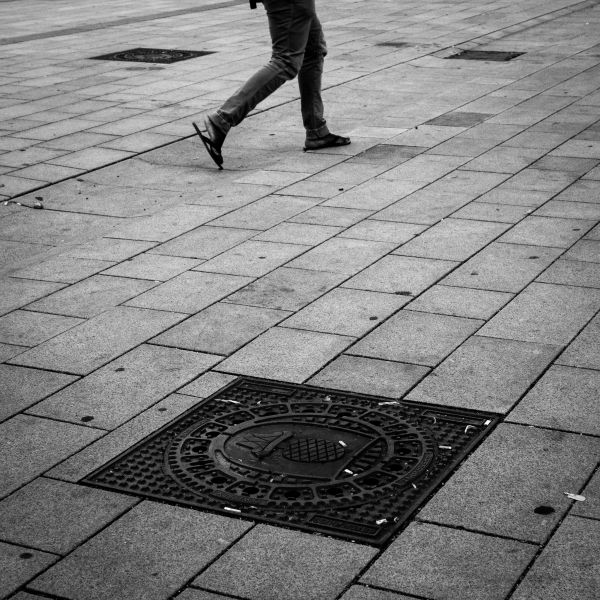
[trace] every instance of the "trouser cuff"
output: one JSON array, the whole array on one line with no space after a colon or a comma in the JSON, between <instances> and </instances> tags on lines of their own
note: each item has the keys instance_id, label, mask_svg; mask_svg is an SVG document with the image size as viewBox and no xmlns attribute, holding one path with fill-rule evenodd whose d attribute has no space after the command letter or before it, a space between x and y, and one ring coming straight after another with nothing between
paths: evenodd
<instances>
[{"instance_id":1,"label":"trouser cuff","mask_svg":"<svg viewBox=\"0 0 600 600\"><path fill-rule=\"evenodd\" d=\"M330 133L328 128L326 124L324 124L319 127L315 129L306 129L306 139L311 140L322 138L326 136Z\"/></svg>"}]
</instances>

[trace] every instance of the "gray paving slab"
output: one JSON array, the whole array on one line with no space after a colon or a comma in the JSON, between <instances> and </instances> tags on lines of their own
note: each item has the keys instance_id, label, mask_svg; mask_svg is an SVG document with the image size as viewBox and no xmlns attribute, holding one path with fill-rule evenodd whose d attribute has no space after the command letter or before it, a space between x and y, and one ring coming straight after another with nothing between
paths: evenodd
<instances>
[{"instance_id":1,"label":"gray paving slab","mask_svg":"<svg viewBox=\"0 0 600 600\"><path fill-rule=\"evenodd\" d=\"M95 275L87 279L77 283L28 305L28 309L44 312L84 318L89 318L115 307L132 298L139 295L155 286L155 282L123 277L113 277L106 275Z\"/></svg>"},{"instance_id":2,"label":"gray paving slab","mask_svg":"<svg viewBox=\"0 0 600 600\"><path fill-rule=\"evenodd\" d=\"M429 366L434 366L440 362L466 339L481 327L484 321L406 310L401 310L376 329L357 342L348 352L355 355Z\"/></svg>"},{"instance_id":3,"label":"gray paving slab","mask_svg":"<svg viewBox=\"0 0 600 600\"><path fill-rule=\"evenodd\" d=\"M549 344L566 345L578 334L580 330L594 315L600 308L600 290L570 286L539 283L532 283L481 329L481 335Z\"/></svg>"},{"instance_id":4,"label":"gray paving slab","mask_svg":"<svg viewBox=\"0 0 600 600\"><path fill-rule=\"evenodd\" d=\"M570 219L585 219L597 222L600 218L600 203L584 202L578 202L572 201L564 202L551 200L536 210L535 215L550 217Z\"/></svg>"},{"instance_id":5,"label":"gray paving slab","mask_svg":"<svg viewBox=\"0 0 600 600\"><path fill-rule=\"evenodd\" d=\"M327 600L336 598L377 552L374 548L264 525L258 525L195 580L191 584L222 593L235 595L254 600L279 600L284 597L290 600Z\"/></svg>"},{"instance_id":6,"label":"gray paving slab","mask_svg":"<svg viewBox=\"0 0 600 600\"><path fill-rule=\"evenodd\" d=\"M222 273L252 277L259 277L284 264L293 262L294 258L310 249L310 246L295 244L250 240L241 243L235 247L199 265L195 270L206 272Z\"/></svg>"},{"instance_id":7,"label":"gray paving slab","mask_svg":"<svg viewBox=\"0 0 600 600\"><path fill-rule=\"evenodd\" d=\"M217 227L207 226L199 227L172 240L157 246L152 253L184 257L209 259L237 245L256 234L258 230Z\"/></svg>"},{"instance_id":8,"label":"gray paving slab","mask_svg":"<svg viewBox=\"0 0 600 600\"><path fill-rule=\"evenodd\" d=\"M164 194L165 200L169 200L168 206L175 202L180 203L184 200L188 203L154 213L148 216L140 216L134 219L129 219L123 224L111 231L111 236L117 238L164 242L198 227L227 212L228 208L219 206L205 206L190 203L196 198L187 194L176 194L173 199L169 194ZM148 214L149 210L144 208L144 213Z\"/></svg>"},{"instance_id":9,"label":"gray paving slab","mask_svg":"<svg viewBox=\"0 0 600 600\"><path fill-rule=\"evenodd\" d=\"M589 518L600 519L600 474L597 470L581 493L585 497L585 501L582 502L578 501L575 502L571 510L570 514Z\"/></svg>"},{"instance_id":10,"label":"gray paving slab","mask_svg":"<svg viewBox=\"0 0 600 600\"><path fill-rule=\"evenodd\" d=\"M13 345L2 343L0 343L0 362L4 362L17 355L27 350L29 347Z\"/></svg>"},{"instance_id":11,"label":"gray paving slab","mask_svg":"<svg viewBox=\"0 0 600 600\"><path fill-rule=\"evenodd\" d=\"M221 357L180 349L144 344L113 361L72 385L39 403L28 412L32 414L74 423L88 423L94 427L112 430L195 378L218 362Z\"/></svg>"},{"instance_id":12,"label":"gray paving slab","mask_svg":"<svg viewBox=\"0 0 600 600\"><path fill-rule=\"evenodd\" d=\"M188 588L180 594L176 596L177 600L235 600L232 596L217 594L203 590L191 588Z\"/></svg>"},{"instance_id":13,"label":"gray paving slab","mask_svg":"<svg viewBox=\"0 0 600 600\"><path fill-rule=\"evenodd\" d=\"M5 496L100 437L104 433L89 428L25 415L18 415L0 424L1 437L0 444L0 483L0 496Z\"/></svg>"},{"instance_id":14,"label":"gray paving slab","mask_svg":"<svg viewBox=\"0 0 600 600\"><path fill-rule=\"evenodd\" d=\"M512 407L546 369L561 349L551 345L483 337L478 335L470 338L452 354L409 394L408 399L420 402L427 402L502 413L508 412Z\"/></svg>"},{"instance_id":15,"label":"gray paving slab","mask_svg":"<svg viewBox=\"0 0 600 600\"><path fill-rule=\"evenodd\" d=\"M119 262L125 260L148 250L156 245L154 242L131 240L126 240L105 237L98 238L84 244L70 248L65 254L67 257Z\"/></svg>"},{"instance_id":16,"label":"gray paving slab","mask_svg":"<svg viewBox=\"0 0 600 600\"><path fill-rule=\"evenodd\" d=\"M504 243L525 244L535 246L546 246L562 248L568 248L580 238L594 225L594 221L578 219L566 219L546 217L539 217L534 215L527 217L518 223L509 231L500 237L498 241Z\"/></svg>"},{"instance_id":17,"label":"gray paving slab","mask_svg":"<svg viewBox=\"0 0 600 600\"><path fill-rule=\"evenodd\" d=\"M592 262L596 263L600 262L600 244L598 241L590 239L583 239L574 244L565 254L565 258L572 260L576 260Z\"/></svg>"},{"instance_id":18,"label":"gray paving slab","mask_svg":"<svg viewBox=\"0 0 600 600\"><path fill-rule=\"evenodd\" d=\"M30 311L17 310L0 318L0 342L10 344L29 346L34 346L81 323L81 319Z\"/></svg>"},{"instance_id":19,"label":"gray paving slab","mask_svg":"<svg viewBox=\"0 0 600 600\"><path fill-rule=\"evenodd\" d=\"M118 307L107 311L71 329L12 359L12 363L16 364L77 374L86 374L92 371L170 327L185 317L181 314L128 307Z\"/></svg>"},{"instance_id":20,"label":"gray paving slab","mask_svg":"<svg viewBox=\"0 0 600 600\"><path fill-rule=\"evenodd\" d=\"M583 262L575 260L559 260L554 263L535 280L538 282L574 286L600 288L600 264L593 262Z\"/></svg>"},{"instance_id":21,"label":"gray paving slab","mask_svg":"<svg viewBox=\"0 0 600 600\"><path fill-rule=\"evenodd\" d=\"M75 283L110 267L115 264L114 261L105 261L93 259L75 258L62 255L58 255L47 260L31 264L24 268L12 273L13 277L36 280L48 281L52 281L60 283Z\"/></svg>"},{"instance_id":22,"label":"gray paving slab","mask_svg":"<svg viewBox=\"0 0 600 600\"><path fill-rule=\"evenodd\" d=\"M31 302L50 294L65 286L61 284L42 281L25 280L13 278L1 278L0 283L2 286L2 293L0 296L0 316L22 307L25 306Z\"/></svg>"},{"instance_id":23,"label":"gray paving slab","mask_svg":"<svg viewBox=\"0 0 600 600\"><path fill-rule=\"evenodd\" d=\"M596 408L597 399L600 395L600 371L556 365L550 368L511 412L507 417L507 421L558 429L594 435L600 435L600 420Z\"/></svg>"},{"instance_id":24,"label":"gray paving slab","mask_svg":"<svg viewBox=\"0 0 600 600\"><path fill-rule=\"evenodd\" d=\"M283 381L301 383L320 369L354 341L352 337L280 327L273 327L219 364L219 370L233 374L248 375Z\"/></svg>"},{"instance_id":25,"label":"gray paving slab","mask_svg":"<svg viewBox=\"0 0 600 600\"><path fill-rule=\"evenodd\" d=\"M470 161L465 164L463 168L477 171L507 173L515 173L529 166L546 153L546 149L534 148L518 148L498 146L489 150Z\"/></svg>"},{"instance_id":26,"label":"gray paving slab","mask_svg":"<svg viewBox=\"0 0 600 600\"><path fill-rule=\"evenodd\" d=\"M486 203L499 204L505 206L519 206L531 212L546 202L555 195L553 191L546 191L521 189L509 187L510 179L506 184L502 184L477 198L477 203Z\"/></svg>"},{"instance_id":27,"label":"gray paving slab","mask_svg":"<svg viewBox=\"0 0 600 600\"><path fill-rule=\"evenodd\" d=\"M39 573L54 563L59 557L55 555L35 550L28 548L0 542L0 567L2 571L2 578L0 590L0 598L7 598L20 587L32 579Z\"/></svg>"},{"instance_id":28,"label":"gray paving slab","mask_svg":"<svg viewBox=\"0 0 600 600\"><path fill-rule=\"evenodd\" d=\"M427 226L412 224L405 224L396 222L371 219L366 219L340 233L337 237L387 242L395 244L402 244L410 240L423 231Z\"/></svg>"},{"instance_id":29,"label":"gray paving slab","mask_svg":"<svg viewBox=\"0 0 600 600\"><path fill-rule=\"evenodd\" d=\"M509 293L439 285L434 285L411 302L410 310L435 313L475 319L488 320L514 297Z\"/></svg>"},{"instance_id":30,"label":"gray paving slab","mask_svg":"<svg viewBox=\"0 0 600 600\"><path fill-rule=\"evenodd\" d=\"M127 422L81 450L51 469L46 473L49 477L72 482L77 482L97 469L164 425L170 422L186 410L190 408L198 402L198 398L193 396L180 394L172 394Z\"/></svg>"},{"instance_id":31,"label":"gray paving slab","mask_svg":"<svg viewBox=\"0 0 600 600\"><path fill-rule=\"evenodd\" d=\"M599 550L598 545L600 525L597 521L569 516L560 527L522 582L518 586L513 596L514 600L540 600L548 598L579 598L583 600L593 600L598 594L598 575L600 568L598 561Z\"/></svg>"},{"instance_id":32,"label":"gray paving slab","mask_svg":"<svg viewBox=\"0 0 600 600\"><path fill-rule=\"evenodd\" d=\"M394 254L459 261L464 261L505 232L509 225L497 223L492 223L452 218L444 220L428 229L417 237L401 246Z\"/></svg>"},{"instance_id":33,"label":"gray paving slab","mask_svg":"<svg viewBox=\"0 0 600 600\"><path fill-rule=\"evenodd\" d=\"M402 594L399 594L389 591L371 588L367 585L354 585L342 596L340 600L411 600L409 597Z\"/></svg>"},{"instance_id":34,"label":"gray paving slab","mask_svg":"<svg viewBox=\"0 0 600 600\"><path fill-rule=\"evenodd\" d=\"M396 245L391 243L336 237L326 241L290 262L288 266L294 268L333 272L352 275L360 271L394 249Z\"/></svg>"},{"instance_id":35,"label":"gray paving slab","mask_svg":"<svg viewBox=\"0 0 600 600\"><path fill-rule=\"evenodd\" d=\"M293 223L281 223L253 237L253 239L264 241L290 243L295 243L303 245L313 246L317 245L342 231L342 227Z\"/></svg>"},{"instance_id":36,"label":"gray paving slab","mask_svg":"<svg viewBox=\"0 0 600 600\"><path fill-rule=\"evenodd\" d=\"M507 180L506 187L510 189L520 190L552 192L553 197L578 179L576 174L553 170L545 170L533 168L527 168Z\"/></svg>"},{"instance_id":37,"label":"gray paving slab","mask_svg":"<svg viewBox=\"0 0 600 600\"><path fill-rule=\"evenodd\" d=\"M139 501L133 497L46 478L39 477L0 502L0 538L14 544L29 545L41 550L61 555L65 555L118 517Z\"/></svg>"},{"instance_id":38,"label":"gray paving slab","mask_svg":"<svg viewBox=\"0 0 600 600\"><path fill-rule=\"evenodd\" d=\"M347 355L342 355L329 364L307 382L321 387L339 389L359 393L396 398L400 398L429 372L429 368L418 365Z\"/></svg>"},{"instance_id":39,"label":"gray paving slab","mask_svg":"<svg viewBox=\"0 0 600 600\"><path fill-rule=\"evenodd\" d=\"M168 281L146 292L127 302L126 306L167 311L173 311L181 313L195 313L233 293L252 281L251 277L237 275L189 271L179 275Z\"/></svg>"},{"instance_id":40,"label":"gray paving slab","mask_svg":"<svg viewBox=\"0 0 600 600\"><path fill-rule=\"evenodd\" d=\"M408 297L361 290L337 288L333 290L285 320L283 326L360 337L394 312L400 309L409 299Z\"/></svg>"},{"instance_id":41,"label":"gray paving slab","mask_svg":"<svg viewBox=\"0 0 600 600\"><path fill-rule=\"evenodd\" d=\"M557 360L557 364L568 365L578 367L596 369L600 369L600 352L597 341L600 334L600 317L596 316L591 320L565 350Z\"/></svg>"},{"instance_id":42,"label":"gray paving slab","mask_svg":"<svg viewBox=\"0 0 600 600\"><path fill-rule=\"evenodd\" d=\"M67 598L87 600L125 598L149 600L166 598L173 594L203 567L248 529L250 523L177 507L144 501L32 582L29 588L44 593L57 594Z\"/></svg>"},{"instance_id":43,"label":"gray paving slab","mask_svg":"<svg viewBox=\"0 0 600 600\"><path fill-rule=\"evenodd\" d=\"M237 376L213 371L209 371L193 381L179 390L180 394L187 394L201 398L205 398L220 390L222 388L237 378Z\"/></svg>"},{"instance_id":44,"label":"gray paving slab","mask_svg":"<svg viewBox=\"0 0 600 600\"><path fill-rule=\"evenodd\" d=\"M457 219L471 219L477 221L488 221L498 223L516 223L524 218L532 211L532 207L496 203L480 201L473 201L463 207L453 214L453 217Z\"/></svg>"},{"instance_id":45,"label":"gray paving slab","mask_svg":"<svg viewBox=\"0 0 600 600\"><path fill-rule=\"evenodd\" d=\"M227 303L217 303L203 310L152 340L153 343L202 352L208 352L214 354L227 355L232 353L248 342L287 317L290 313L286 311Z\"/></svg>"},{"instance_id":46,"label":"gray paving slab","mask_svg":"<svg viewBox=\"0 0 600 600\"><path fill-rule=\"evenodd\" d=\"M519 292L553 262L561 253L560 249L514 244L499 243L493 242L442 280L443 285L458 286L504 292Z\"/></svg>"},{"instance_id":47,"label":"gray paving slab","mask_svg":"<svg viewBox=\"0 0 600 600\"><path fill-rule=\"evenodd\" d=\"M296 311L338 285L347 277L342 274L282 267L246 286L239 291L227 297L227 302L290 311Z\"/></svg>"},{"instance_id":48,"label":"gray paving slab","mask_svg":"<svg viewBox=\"0 0 600 600\"><path fill-rule=\"evenodd\" d=\"M541 544L551 536L557 524L563 519L572 504L564 492L578 493L594 470L600 443L597 438L510 424L499 426L427 504L419 514L419 519ZM552 508L549 514L534 512L539 506Z\"/></svg>"},{"instance_id":49,"label":"gray paving slab","mask_svg":"<svg viewBox=\"0 0 600 600\"><path fill-rule=\"evenodd\" d=\"M0 388L0 420L3 420L27 408L78 379L75 376L9 365L0 364L0 378L3 384ZM23 347L22 351L27 350Z\"/></svg>"},{"instance_id":50,"label":"gray paving slab","mask_svg":"<svg viewBox=\"0 0 600 600\"><path fill-rule=\"evenodd\" d=\"M344 287L411 296L415 296L434 284L455 267L459 263L448 261L415 257L407 257L391 255L383 258L350 279L343 284Z\"/></svg>"},{"instance_id":51,"label":"gray paving slab","mask_svg":"<svg viewBox=\"0 0 600 600\"><path fill-rule=\"evenodd\" d=\"M155 254L145 253L129 259L105 270L104 275L150 280L156 282L164 282L176 276L201 264L202 260Z\"/></svg>"},{"instance_id":52,"label":"gray paving slab","mask_svg":"<svg viewBox=\"0 0 600 600\"><path fill-rule=\"evenodd\" d=\"M294 217L289 219L290 223L305 223L309 225L325 225L329 227L349 227L372 215L374 211L368 210L362 210L351 208L340 208L325 206L315 206Z\"/></svg>"},{"instance_id":53,"label":"gray paving slab","mask_svg":"<svg viewBox=\"0 0 600 600\"><path fill-rule=\"evenodd\" d=\"M440 599L453 598L468 598L472 600L503 600L536 553L537 547L511 540L496 538L468 531L464 531L417 522L411 524L374 564L360 580L365 583L421 597Z\"/></svg>"}]
</instances>

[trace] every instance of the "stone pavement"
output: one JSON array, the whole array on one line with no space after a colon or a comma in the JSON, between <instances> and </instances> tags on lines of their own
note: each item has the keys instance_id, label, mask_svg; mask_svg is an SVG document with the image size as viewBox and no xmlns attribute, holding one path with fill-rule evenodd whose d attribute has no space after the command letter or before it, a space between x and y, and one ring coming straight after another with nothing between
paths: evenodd
<instances>
[{"instance_id":1,"label":"stone pavement","mask_svg":"<svg viewBox=\"0 0 600 600\"><path fill-rule=\"evenodd\" d=\"M269 99L225 142L225 171L217 171L192 133L190 122L218 103L269 57L264 14L241 1L150 0L135 7L126 1L4 0L0 4L0 200L0 381L0 598L84 600L408 600L591 600L600 597L600 415L600 2L565 0L480 1L317 0L329 44L324 93L328 117L335 130L353 136L351 146L320 153L303 153L297 87L290 82ZM159 503L78 485L85 476L241 374L500 413L503 421L385 550ZM89 60L94 56L134 47L204 50L215 53L169 65ZM516 51L524 54L507 63L446 59L460 49Z\"/></svg>"}]
</instances>

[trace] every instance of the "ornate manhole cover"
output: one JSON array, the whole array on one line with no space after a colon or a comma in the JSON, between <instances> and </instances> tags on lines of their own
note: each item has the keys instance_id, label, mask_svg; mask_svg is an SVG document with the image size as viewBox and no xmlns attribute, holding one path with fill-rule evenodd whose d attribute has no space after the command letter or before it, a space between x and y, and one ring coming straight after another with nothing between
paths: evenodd
<instances>
[{"instance_id":1,"label":"ornate manhole cover","mask_svg":"<svg viewBox=\"0 0 600 600\"><path fill-rule=\"evenodd\" d=\"M494 414L440 407L241 377L83 480L87 484L271 523L325 533L377 545L390 538L476 444L486 436L499 418Z\"/></svg>"},{"instance_id":2,"label":"ornate manhole cover","mask_svg":"<svg viewBox=\"0 0 600 600\"><path fill-rule=\"evenodd\" d=\"M215 53L207 51L193 51L166 49L144 48L136 48L94 57L92 59L105 60L139 62L168 64Z\"/></svg>"},{"instance_id":3,"label":"ornate manhole cover","mask_svg":"<svg viewBox=\"0 0 600 600\"><path fill-rule=\"evenodd\" d=\"M482 50L464 50L446 58L451 59L474 60L481 61L491 61L502 62L509 61L524 54L523 52L519 52Z\"/></svg>"}]
</instances>

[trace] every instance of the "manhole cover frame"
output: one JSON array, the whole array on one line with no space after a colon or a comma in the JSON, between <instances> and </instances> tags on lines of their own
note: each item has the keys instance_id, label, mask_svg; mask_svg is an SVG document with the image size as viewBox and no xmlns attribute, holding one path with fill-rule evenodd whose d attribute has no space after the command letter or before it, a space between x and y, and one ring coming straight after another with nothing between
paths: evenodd
<instances>
[{"instance_id":1,"label":"manhole cover frame","mask_svg":"<svg viewBox=\"0 0 600 600\"><path fill-rule=\"evenodd\" d=\"M479 50L469 49L465 49L444 58L449 59L455 59L477 61L507 62L525 54L525 52L509 51Z\"/></svg>"},{"instance_id":2,"label":"manhole cover frame","mask_svg":"<svg viewBox=\"0 0 600 600\"><path fill-rule=\"evenodd\" d=\"M162 502L299 530L327 535L380 547L403 529L422 506L501 421L502 415L485 411L476 411L432 404L427 404L306 385L288 383L245 376L237 378L140 441L80 480L82 484ZM245 391L251 393L266 393L300 407L320 407L324 416L331 407L350 407L370 413L377 411L414 426L423 439L443 422L454 423L452 433L442 437L469 436L466 444L447 446L434 436L436 458L444 457L445 466L424 459L413 470L416 475L409 484L404 481L401 495L391 481L383 481L372 497L365 493L356 500L332 497L331 508L321 508L316 501L308 507L284 509L263 506L255 498L241 499L240 493L190 491L188 483L194 479L184 472L167 475L169 455L178 442L184 443L189 431L203 427L212 419L203 415L208 407L218 402L231 408L225 415L256 408L256 404L239 408L239 401L228 397ZM156 472L160 470L162 479L151 487L124 482L107 484L106 478L112 478L114 469L124 468L128 474L132 463L140 464L137 456L154 443L161 457L151 462ZM346 513L361 514L363 510L372 511L367 522L350 519ZM343 481L341 487L353 485L355 474ZM406 505L398 515L388 507ZM263 406L268 408L281 401L272 398ZM200 462L198 472L205 475L205 460ZM172 430L178 433L173 436L165 436ZM408 411L409 415L404 415L399 411ZM294 418L300 413L289 413ZM288 504L294 505L295 500L289 500ZM362 406L350 404L353 400ZM195 424L190 428L190 418ZM174 488L179 495L174 497Z\"/></svg>"},{"instance_id":3,"label":"manhole cover frame","mask_svg":"<svg viewBox=\"0 0 600 600\"><path fill-rule=\"evenodd\" d=\"M98 56L90 57L91 60L106 60L128 62L137 62L159 64L170 64L181 61L213 54L216 52L212 51L199 51L172 49L166 49L139 47L137 48L122 50Z\"/></svg>"}]
</instances>

